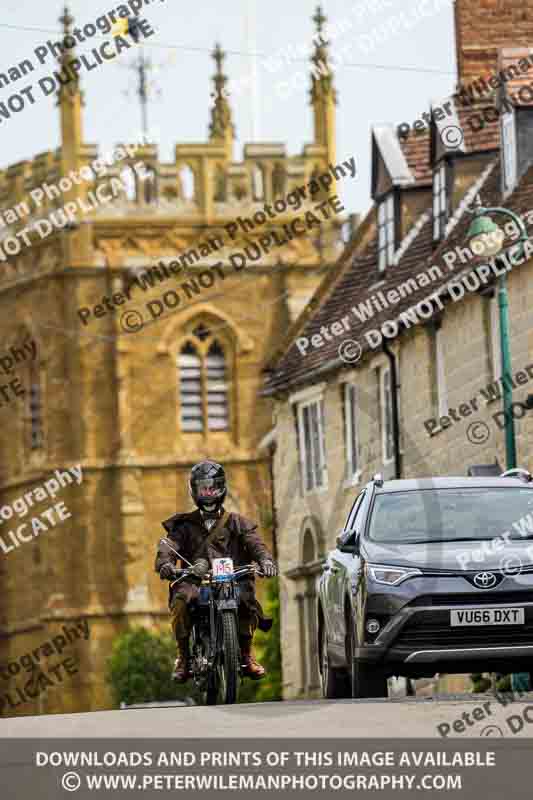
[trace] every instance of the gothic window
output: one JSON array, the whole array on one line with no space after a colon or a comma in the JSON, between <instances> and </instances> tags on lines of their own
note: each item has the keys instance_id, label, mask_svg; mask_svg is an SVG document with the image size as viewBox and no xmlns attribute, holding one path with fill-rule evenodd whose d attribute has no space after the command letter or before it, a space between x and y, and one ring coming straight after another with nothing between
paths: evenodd
<instances>
[{"instance_id":1,"label":"gothic window","mask_svg":"<svg viewBox=\"0 0 533 800\"><path fill-rule=\"evenodd\" d=\"M274 168L272 176L272 182L273 194L274 198L280 197L284 195L285 191L285 171L283 167L280 163L277 163Z\"/></svg>"},{"instance_id":2,"label":"gothic window","mask_svg":"<svg viewBox=\"0 0 533 800\"><path fill-rule=\"evenodd\" d=\"M180 388L181 422L181 429L185 432L198 432L203 430L202 396L201 365L201 360L192 342L188 342L182 347L179 358Z\"/></svg>"},{"instance_id":3,"label":"gothic window","mask_svg":"<svg viewBox=\"0 0 533 800\"><path fill-rule=\"evenodd\" d=\"M183 200L195 200L195 178L194 173L190 166L184 164L179 171L179 177L181 189L181 196Z\"/></svg>"},{"instance_id":4,"label":"gothic window","mask_svg":"<svg viewBox=\"0 0 533 800\"><path fill-rule=\"evenodd\" d=\"M227 191L226 176L224 171L221 166L217 166L215 173L215 187L214 198L215 202L226 202L227 198Z\"/></svg>"},{"instance_id":5,"label":"gothic window","mask_svg":"<svg viewBox=\"0 0 533 800\"><path fill-rule=\"evenodd\" d=\"M196 326L189 337L181 346L178 358L178 366L181 431L186 432L228 431L230 427L228 399L228 385L226 357L222 346L207 326L201 323Z\"/></svg>"},{"instance_id":6,"label":"gothic window","mask_svg":"<svg viewBox=\"0 0 533 800\"><path fill-rule=\"evenodd\" d=\"M257 164L253 167L252 174L252 192L254 201L261 201L265 199L264 171L262 166Z\"/></svg>"},{"instance_id":7,"label":"gothic window","mask_svg":"<svg viewBox=\"0 0 533 800\"><path fill-rule=\"evenodd\" d=\"M307 528L304 533L303 539L302 552L302 559L304 564L311 563L315 561L317 556L315 550L315 543L313 534L311 530Z\"/></svg>"}]
</instances>

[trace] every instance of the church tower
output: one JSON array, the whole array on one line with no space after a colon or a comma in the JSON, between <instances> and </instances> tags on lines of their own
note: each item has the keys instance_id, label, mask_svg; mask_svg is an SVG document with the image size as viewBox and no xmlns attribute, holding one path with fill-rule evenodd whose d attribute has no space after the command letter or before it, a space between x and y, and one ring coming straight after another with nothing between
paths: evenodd
<instances>
[{"instance_id":1,"label":"church tower","mask_svg":"<svg viewBox=\"0 0 533 800\"><path fill-rule=\"evenodd\" d=\"M59 147L0 171L0 195L6 208L27 200L37 186L64 187L32 211L33 216L56 220L48 235L5 261L0 272L0 337L7 349L36 341L36 359L16 366L26 393L8 408L9 422L0 427L0 508L9 505L73 466L82 468L82 482L65 485L56 500L64 502L71 516L26 543L0 554L0 668L78 624L90 634L68 644L78 672L35 695L24 689L29 676L15 674L2 690L11 697L0 710L6 716L108 709L111 695L105 681L106 661L117 636L134 626L168 631L167 588L153 571L155 547L163 531L160 520L191 508L187 484L192 465L208 457L223 464L230 484L226 507L257 521L264 539L272 546L270 455L264 444L272 427L272 403L261 394L265 364L342 251L342 216L322 217L311 231L305 228L306 210L324 199L323 193L309 196L312 180L335 164L335 96L325 42L316 44L311 94L315 129L314 139L293 156L281 142L245 142L238 157L221 45L214 48L215 73L207 140L176 143L171 160L161 160L156 143L138 139L104 154L83 139L83 83L91 79L68 71L65 56L58 67L61 140ZM286 199L307 186L306 202L296 210ZM75 22L66 6L61 19L64 35L70 34ZM57 666L54 653L42 657L37 669L45 672ZM76 219L66 225L63 206L77 203ZM5 519L0 529L3 538L17 528L17 519ZM50 505L43 501L30 509L26 521L41 514ZM246 267L236 268L235 252L247 253ZM314 18L320 34L325 20L320 9ZM300 233L286 234L298 216ZM98 114L97 103L85 113Z\"/></svg>"}]
</instances>

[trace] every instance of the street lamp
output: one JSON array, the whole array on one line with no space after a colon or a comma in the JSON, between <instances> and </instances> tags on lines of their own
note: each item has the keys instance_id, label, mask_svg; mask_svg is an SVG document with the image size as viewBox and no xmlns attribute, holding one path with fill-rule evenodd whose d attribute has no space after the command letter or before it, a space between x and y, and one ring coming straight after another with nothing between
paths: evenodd
<instances>
[{"instance_id":1,"label":"street lamp","mask_svg":"<svg viewBox=\"0 0 533 800\"><path fill-rule=\"evenodd\" d=\"M473 219L467 234L470 248L475 255L490 257L501 255L505 238L505 234L488 215L493 214L501 214L511 218L518 228L520 234L518 242L520 255L524 253L524 243L528 238L527 230L522 220L509 209L497 207L485 207L480 204L470 211L473 215ZM506 377L511 375L510 341L509 330L508 297L506 279L506 271L498 279L498 298L500 333L500 341L502 372L503 404L505 427L505 440L507 469L512 469L516 467L516 447L514 421L512 410L512 383Z\"/></svg>"}]
</instances>

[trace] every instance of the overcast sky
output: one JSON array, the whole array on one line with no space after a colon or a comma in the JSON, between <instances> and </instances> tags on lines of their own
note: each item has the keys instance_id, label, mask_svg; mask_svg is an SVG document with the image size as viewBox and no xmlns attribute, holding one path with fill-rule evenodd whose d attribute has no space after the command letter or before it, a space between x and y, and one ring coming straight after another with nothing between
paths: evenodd
<instances>
[{"instance_id":1,"label":"overcast sky","mask_svg":"<svg viewBox=\"0 0 533 800\"><path fill-rule=\"evenodd\" d=\"M159 134L161 159L170 161L175 143L206 140L213 65L210 53L217 39L228 53L225 72L236 82L232 106L237 132L235 159L241 159L243 144L250 142L254 125L261 141L286 143L290 154L297 154L312 138L312 117L308 99L309 75L308 55L303 50L315 32L311 18L316 8L315 0L267 0L232 0L231 4L213 0L155 0L143 10L157 34L146 41L146 51L160 68L154 77L161 93L150 102L150 123ZM330 24L344 23L345 32L337 35L330 48L342 62L335 66L335 82L338 92L337 123L337 162L355 155L359 173L357 180L342 183L341 194L348 212L366 211L370 202L370 129L373 124L411 122L427 109L431 99L439 100L455 89L456 73L452 0L327 0L322 4ZM125 67L134 57L132 50L90 72L82 71L82 83L85 94L84 141L106 148L118 141L131 140L140 127L140 107L134 95L135 75ZM3 72L26 57L37 63L33 50L61 30L58 21L63 5L55 0L3 0L0 36ZM37 102L0 124L1 150L0 169L59 145L59 115L53 98L36 91ZM79 28L121 5L113 0L70 0L70 7ZM0 102L4 102L15 92L53 71L55 65L51 57L42 67L21 80L0 89ZM252 92L239 83L254 73L254 52L259 100L254 105ZM100 36L79 47L82 53L109 37ZM418 7L425 18L415 20ZM299 60L287 61L291 51ZM396 32L389 28L397 17Z\"/></svg>"}]
</instances>

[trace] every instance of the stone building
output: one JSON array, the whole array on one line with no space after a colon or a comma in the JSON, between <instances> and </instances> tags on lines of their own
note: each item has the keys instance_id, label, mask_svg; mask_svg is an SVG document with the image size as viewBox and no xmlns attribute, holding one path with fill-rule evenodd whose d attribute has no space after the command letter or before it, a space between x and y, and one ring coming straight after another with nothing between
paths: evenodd
<instances>
[{"instance_id":1,"label":"stone building","mask_svg":"<svg viewBox=\"0 0 533 800\"><path fill-rule=\"evenodd\" d=\"M209 457L225 464L231 485L228 508L258 519L271 541L270 454L258 446L271 427L271 400L260 396L263 366L342 250L342 216L333 215L306 235L295 235L291 223L306 210L290 207L282 198L335 166L335 91L327 68L310 79L315 138L297 155L289 155L283 143L245 143L243 160L235 160L236 137L223 69L223 54L218 46L208 141L176 144L173 162L160 163L156 145L144 141L136 150L118 147L105 170L97 171L98 148L83 139L82 93L78 76L67 69L72 52L62 55L63 81L58 97L61 126L61 146L0 171L0 201L2 208L0 293L2 350L14 362L5 379L18 379L2 409L0 490L2 511L0 554L0 712L9 715L102 709L110 705L103 668L114 638L129 625L167 626L166 589L152 570L161 519L189 506L187 474L196 461ZM83 476L81 484L64 485L57 494L72 516L29 535L18 526L50 506L50 497L34 491L58 471L80 464ZM57 663L57 655L39 647L78 622L89 625L89 640L69 640L64 654L77 660L77 670L34 689L32 669L45 672ZM16 231L51 214L53 223L47 236L32 228L29 244L16 253ZM23 517L13 513L12 503L26 493L36 506ZM327 67L327 46L316 44L314 59ZM247 267L230 256L246 247L251 254ZM69 221L63 206L68 202L85 211ZM45 191L37 208L38 187L54 186L62 180L61 192ZM259 240L274 232L278 238L267 253ZM74 21L66 8L61 21L68 35ZM22 212L18 220L4 211L16 207ZM324 21L321 12L316 17L319 32ZM267 217L265 204L276 207Z\"/></svg>"},{"instance_id":2,"label":"stone building","mask_svg":"<svg viewBox=\"0 0 533 800\"><path fill-rule=\"evenodd\" d=\"M274 493L278 527L278 548L282 579L282 638L284 697L320 696L320 625L315 590L326 551L332 548L357 495L374 473L382 472L385 478L467 474L469 466L506 462L502 414L502 372L497 291L501 275L507 275L512 371L504 380L512 380L518 465L533 470L533 416L525 406L533 387L533 247L528 239L523 255L514 244L520 228L504 216L492 215L505 236L503 260L483 261L468 246L469 210L479 198L485 207L505 207L521 218L528 231L533 224L533 153L530 146L533 122L531 91L521 91L533 74L531 17L522 3L456 0L456 41L459 69L457 94L434 108L428 131L423 124L401 139L395 126L379 126L372 131L372 207L333 270L329 274L272 359L266 378L265 396L274 397ZM479 77L484 79L467 104L461 101Z\"/></svg>"}]
</instances>

